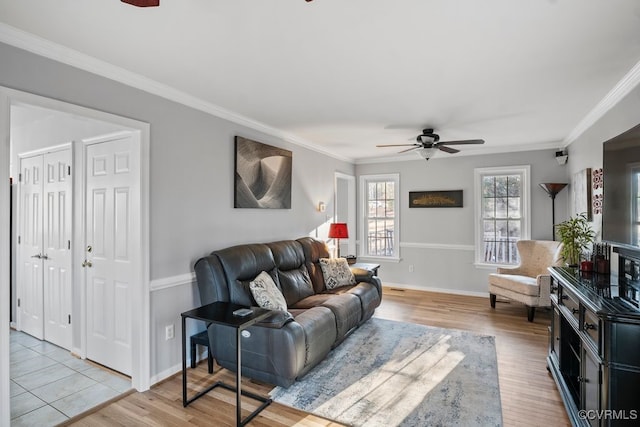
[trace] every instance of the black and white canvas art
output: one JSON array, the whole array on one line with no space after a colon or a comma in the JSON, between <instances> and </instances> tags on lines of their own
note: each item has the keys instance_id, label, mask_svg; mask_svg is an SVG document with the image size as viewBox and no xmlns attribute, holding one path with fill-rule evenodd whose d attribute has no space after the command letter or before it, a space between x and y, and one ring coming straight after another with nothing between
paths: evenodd
<instances>
[{"instance_id":1,"label":"black and white canvas art","mask_svg":"<svg viewBox=\"0 0 640 427\"><path fill-rule=\"evenodd\" d=\"M287 150L241 137L235 136L235 181L234 208L241 208L291 209L292 164L292 152Z\"/></svg>"}]
</instances>

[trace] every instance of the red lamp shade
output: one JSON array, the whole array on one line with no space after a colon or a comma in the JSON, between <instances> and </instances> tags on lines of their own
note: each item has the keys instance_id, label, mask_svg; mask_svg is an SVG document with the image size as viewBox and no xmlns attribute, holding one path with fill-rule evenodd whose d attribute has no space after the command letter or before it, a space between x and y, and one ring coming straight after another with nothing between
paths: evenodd
<instances>
[{"instance_id":1,"label":"red lamp shade","mask_svg":"<svg viewBox=\"0 0 640 427\"><path fill-rule=\"evenodd\" d=\"M338 239L347 238L349 237L348 232L347 224L345 223L331 223L330 226L328 236L330 238L334 238Z\"/></svg>"}]
</instances>

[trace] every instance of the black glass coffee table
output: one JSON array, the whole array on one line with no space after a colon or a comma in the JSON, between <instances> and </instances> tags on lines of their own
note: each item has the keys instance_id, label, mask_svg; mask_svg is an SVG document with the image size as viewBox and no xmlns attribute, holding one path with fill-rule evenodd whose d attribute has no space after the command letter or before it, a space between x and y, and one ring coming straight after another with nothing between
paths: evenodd
<instances>
[{"instance_id":1,"label":"black glass coffee table","mask_svg":"<svg viewBox=\"0 0 640 427\"><path fill-rule=\"evenodd\" d=\"M182 313L182 363L183 385L183 406L185 407L189 404L215 388L220 387L236 392L236 426L243 426L250 422L255 416L273 401L270 399L241 389L241 335L242 331L267 317L271 312L265 309L257 307L251 307L252 313L245 316L237 316L232 313L238 309L247 308L239 305L222 302L216 302ZM187 397L186 335L186 318L232 327L236 329L236 383L235 388L219 380L190 398ZM256 410L243 419L241 413L241 395L263 402Z\"/></svg>"}]
</instances>

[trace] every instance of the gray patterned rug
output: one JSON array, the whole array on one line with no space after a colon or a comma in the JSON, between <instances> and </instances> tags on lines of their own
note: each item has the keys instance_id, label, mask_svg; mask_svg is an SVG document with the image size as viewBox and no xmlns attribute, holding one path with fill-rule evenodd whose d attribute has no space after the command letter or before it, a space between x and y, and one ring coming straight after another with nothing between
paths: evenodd
<instances>
[{"instance_id":1,"label":"gray patterned rug","mask_svg":"<svg viewBox=\"0 0 640 427\"><path fill-rule=\"evenodd\" d=\"M270 393L274 401L346 424L357 426L502 426L502 418L494 337L476 335L468 332L437 328L376 318L372 318L358 329L303 378L288 388L277 387Z\"/></svg>"}]
</instances>

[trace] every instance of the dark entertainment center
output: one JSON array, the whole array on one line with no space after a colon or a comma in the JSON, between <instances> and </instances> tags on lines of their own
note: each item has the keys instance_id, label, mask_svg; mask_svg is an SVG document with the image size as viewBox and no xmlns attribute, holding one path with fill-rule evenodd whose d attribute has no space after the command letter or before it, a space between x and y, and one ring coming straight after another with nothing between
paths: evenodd
<instances>
[{"instance_id":1,"label":"dark entertainment center","mask_svg":"<svg viewBox=\"0 0 640 427\"><path fill-rule=\"evenodd\" d=\"M552 285L552 320L550 331L548 366L557 384L573 426L636 426L640 424L640 313L636 306L619 297L620 292L627 292L629 287L636 287L631 292L640 292L638 281L628 285L626 279L616 280L607 275L590 272L580 272L577 268L561 267L551 267ZM620 254L621 264L629 259Z\"/></svg>"},{"instance_id":2,"label":"dark entertainment center","mask_svg":"<svg viewBox=\"0 0 640 427\"><path fill-rule=\"evenodd\" d=\"M611 245L614 253L611 266L597 272L568 267L551 267L551 288L552 320L550 328L548 367L558 387L572 424L576 426L640 426L640 125L603 143L603 162L604 182L602 220L602 239Z\"/></svg>"}]
</instances>

